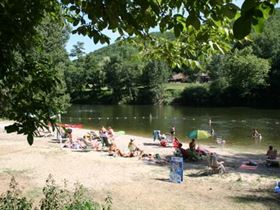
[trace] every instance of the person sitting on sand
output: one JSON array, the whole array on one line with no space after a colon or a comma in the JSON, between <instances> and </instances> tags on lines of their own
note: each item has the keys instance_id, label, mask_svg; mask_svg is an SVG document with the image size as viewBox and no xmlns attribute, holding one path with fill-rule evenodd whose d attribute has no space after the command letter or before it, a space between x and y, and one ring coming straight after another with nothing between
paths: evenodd
<instances>
[{"instance_id":1,"label":"person sitting on sand","mask_svg":"<svg viewBox=\"0 0 280 210\"><path fill-rule=\"evenodd\" d=\"M94 138L92 134L91 136L91 133L87 133L87 134L83 136L83 142L87 145L85 146L89 147L93 149L96 149L97 151L99 150L100 142L99 143L98 138Z\"/></svg>"},{"instance_id":2,"label":"person sitting on sand","mask_svg":"<svg viewBox=\"0 0 280 210\"><path fill-rule=\"evenodd\" d=\"M84 136L87 136L90 140L97 139L97 140L101 138L100 137L95 131L90 131Z\"/></svg>"},{"instance_id":3,"label":"person sitting on sand","mask_svg":"<svg viewBox=\"0 0 280 210\"><path fill-rule=\"evenodd\" d=\"M179 145L182 143L175 137L174 136L173 141L172 143L174 148L179 148Z\"/></svg>"},{"instance_id":4,"label":"person sitting on sand","mask_svg":"<svg viewBox=\"0 0 280 210\"><path fill-rule=\"evenodd\" d=\"M103 126L99 131L99 135L101 139L102 148L106 147L104 146L109 147L110 145L108 139L108 133L105 127Z\"/></svg>"},{"instance_id":5,"label":"person sitting on sand","mask_svg":"<svg viewBox=\"0 0 280 210\"><path fill-rule=\"evenodd\" d=\"M67 129L65 129L66 135L67 140L63 146L65 148L70 148L72 147L74 143L73 132L72 132L73 130L69 128Z\"/></svg>"},{"instance_id":6,"label":"person sitting on sand","mask_svg":"<svg viewBox=\"0 0 280 210\"><path fill-rule=\"evenodd\" d=\"M113 129L109 126L108 128L108 132L107 132L109 137L112 138L114 138L115 134Z\"/></svg>"},{"instance_id":7,"label":"person sitting on sand","mask_svg":"<svg viewBox=\"0 0 280 210\"><path fill-rule=\"evenodd\" d=\"M166 147L168 144L168 140L167 142L166 136L167 135L164 134L160 135L160 145L164 147Z\"/></svg>"},{"instance_id":8,"label":"person sitting on sand","mask_svg":"<svg viewBox=\"0 0 280 210\"><path fill-rule=\"evenodd\" d=\"M226 171L224 166L223 163L225 162L221 161L218 161L217 158L217 154L215 153L210 153L209 160L208 158L209 168L210 168L212 173L225 173L225 171Z\"/></svg>"},{"instance_id":9,"label":"person sitting on sand","mask_svg":"<svg viewBox=\"0 0 280 210\"><path fill-rule=\"evenodd\" d=\"M175 153L178 154L179 154L179 156L183 157L184 160L200 160L201 158L196 151L191 151L190 149L186 149L182 148L182 143L180 143L178 149L177 147Z\"/></svg>"},{"instance_id":10,"label":"person sitting on sand","mask_svg":"<svg viewBox=\"0 0 280 210\"><path fill-rule=\"evenodd\" d=\"M115 143L112 143L109 148L109 156L113 156L128 157L134 157L134 153L130 152L126 154L119 149Z\"/></svg>"},{"instance_id":11,"label":"person sitting on sand","mask_svg":"<svg viewBox=\"0 0 280 210\"><path fill-rule=\"evenodd\" d=\"M114 143L113 142L109 148L109 155L113 155L113 154L117 155L121 157L127 157L129 156L121 152L121 151L118 147L117 149L117 145Z\"/></svg>"},{"instance_id":12,"label":"person sitting on sand","mask_svg":"<svg viewBox=\"0 0 280 210\"><path fill-rule=\"evenodd\" d=\"M100 142L96 139L91 139L90 141L92 149L96 149L98 152L100 149Z\"/></svg>"},{"instance_id":13,"label":"person sitting on sand","mask_svg":"<svg viewBox=\"0 0 280 210\"><path fill-rule=\"evenodd\" d=\"M87 147L86 143L85 143L83 138L77 138L77 139L70 141L72 142L68 141L64 143L66 144L63 145L63 148L78 149L86 149Z\"/></svg>"},{"instance_id":14,"label":"person sitting on sand","mask_svg":"<svg viewBox=\"0 0 280 210\"><path fill-rule=\"evenodd\" d=\"M272 148L274 147L273 146L269 146L269 148L266 155L268 157L266 158L272 160L277 158L277 150Z\"/></svg>"},{"instance_id":15,"label":"person sitting on sand","mask_svg":"<svg viewBox=\"0 0 280 210\"><path fill-rule=\"evenodd\" d=\"M200 150L196 149L196 144L195 139L191 139L193 140L189 143L189 147L188 151L190 156L192 160L201 160L202 158L201 156L204 151L199 149Z\"/></svg>"},{"instance_id":16,"label":"person sitting on sand","mask_svg":"<svg viewBox=\"0 0 280 210\"><path fill-rule=\"evenodd\" d=\"M277 149L273 149L273 146L269 146L269 148L266 155L267 156L266 163L267 166L274 166L279 167L280 163L279 165L279 160L277 160Z\"/></svg>"},{"instance_id":17,"label":"person sitting on sand","mask_svg":"<svg viewBox=\"0 0 280 210\"><path fill-rule=\"evenodd\" d=\"M171 129L170 127L170 132L171 136L175 136L176 129L174 125L172 125Z\"/></svg>"},{"instance_id":18,"label":"person sitting on sand","mask_svg":"<svg viewBox=\"0 0 280 210\"><path fill-rule=\"evenodd\" d=\"M190 157L190 155L187 150L182 148L182 143L180 143L178 149L177 149L181 155L179 156L182 156L184 160L191 158Z\"/></svg>"},{"instance_id":19,"label":"person sitting on sand","mask_svg":"<svg viewBox=\"0 0 280 210\"><path fill-rule=\"evenodd\" d=\"M196 150L196 146L195 139L191 139L193 140L189 143L189 148L191 151L195 151Z\"/></svg>"},{"instance_id":20,"label":"person sitting on sand","mask_svg":"<svg viewBox=\"0 0 280 210\"><path fill-rule=\"evenodd\" d=\"M130 141L128 145L128 148L130 156L133 157L139 155L141 155L143 152L143 150L142 150L134 144L134 139L130 139Z\"/></svg>"}]
</instances>

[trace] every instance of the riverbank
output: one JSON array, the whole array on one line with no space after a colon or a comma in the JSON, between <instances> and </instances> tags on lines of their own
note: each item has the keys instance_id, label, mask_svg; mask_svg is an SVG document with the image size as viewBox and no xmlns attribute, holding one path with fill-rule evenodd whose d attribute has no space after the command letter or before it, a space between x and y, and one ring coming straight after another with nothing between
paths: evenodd
<instances>
[{"instance_id":1,"label":"riverbank","mask_svg":"<svg viewBox=\"0 0 280 210\"><path fill-rule=\"evenodd\" d=\"M137 158L110 157L107 152L73 152L68 149L61 149L59 144L54 142L52 137L36 138L32 147L28 146L25 135L7 134L3 132L3 127L7 122L0 122L0 189L1 193L7 190L11 176L15 176L24 194L38 201L42 195L42 189L49 174L53 175L57 183L62 186L65 178L68 182L68 186L73 186L74 182L79 182L89 189L92 196L98 201L103 201L108 194L113 198L113 209L121 210L142 209L237 209L278 209L280 203L279 195L273 193L273 187L280 174L279 168L267 168L261 164L256 170L242 170L238 168L244 160L259 160L263 159L265 151L242 151L231 148L211 147L202 145L206 148L219 154L219 159L225 161L227 174L206 176L207 161L193 162L184 163L184 182L180 184L169 183L169 165L149 164ZM162 158L173 154L173 148L165 148L154 145L152 139L128 135L121 135L116 138L116 143L121 150L125 150L130 138L134 138L136 143L147 153L159 154ZM89 130L75 129L75 135L81 136Z\"/></svg>"}]
</instances>

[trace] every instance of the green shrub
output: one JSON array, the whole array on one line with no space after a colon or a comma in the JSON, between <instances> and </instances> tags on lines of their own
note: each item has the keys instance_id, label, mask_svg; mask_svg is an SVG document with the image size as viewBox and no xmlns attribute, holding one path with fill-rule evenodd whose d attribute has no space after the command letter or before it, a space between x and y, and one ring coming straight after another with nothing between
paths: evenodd
<instances>
[{"instance_id":1,"label":"green shrub","mask_svg":"<svg viewBox=\"0 0 280 210\"><path fill-rule=\"evenodd\" d=\"M32 209L32 202L28 200L24 197L21 197L21 193L19 189L17 187L18 183L16 181L14 177L12 177L11 180L8 191L0 196L0 209L7 210L28 210Z\"/></svg>"},{"instance_id":2,"label":"green shrub","mask_svg":"<svg viewBox=\"0 0 280 210\"><path fill-rule=\"evenodd\" d=\"M186 88L185 88L183 92L179 95L181 96L175 100L174 99L174 103L178 103L178 104L194 106L202 105L206 106L211 104L209 104L210 99L209 88L209 84L191 84Z\"/></svg>"},{"instance_id":3,"label":"green shrub","mask_svg":"<svg viewBox=\"0 0 280 210\"><path fill-rule=\"evenodd\" d=\"M46 185L43 189L43 194L44 196L41 200L38 207L35 207L34 210L96 210L110 210L112 205L112 199L109 195L105 200L105 203L103 204L98 203L92 200L88 195L89 194L86 188L85 188L80 184L75 184L75 188L74 193L66 189L66 181L63 189L55 185L55 181L53 177L49 175L46 181ZM20 192L17 188L17 184L13 176L10 184L10 188L7 192L0 196L0 209L7 210L32 210L32 202L25 197L21 197Z\"/></svg>"}]
</instances>

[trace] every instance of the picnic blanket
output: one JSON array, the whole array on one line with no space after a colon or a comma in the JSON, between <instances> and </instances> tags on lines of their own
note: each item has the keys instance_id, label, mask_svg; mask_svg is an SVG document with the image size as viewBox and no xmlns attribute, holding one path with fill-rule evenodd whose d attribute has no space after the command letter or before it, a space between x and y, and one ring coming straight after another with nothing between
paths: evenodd
<instances>
[{"instance_id":1,"label":"picnic blanket","mask_svg":"<svg viewBox=\"0 0 280 210\"><path fill-rule=\"evenodd\" d=\"M251 161L247 161L243 162L239 168L239 169L248 170L256 170L257 168L257 164L255 162Z\"/></svg>"}]
</instances>

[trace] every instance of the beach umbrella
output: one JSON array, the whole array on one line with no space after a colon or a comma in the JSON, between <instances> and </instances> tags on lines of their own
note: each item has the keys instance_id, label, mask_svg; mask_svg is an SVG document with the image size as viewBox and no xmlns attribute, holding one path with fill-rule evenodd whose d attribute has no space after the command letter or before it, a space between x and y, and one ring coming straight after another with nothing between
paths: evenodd
<instances>
[{"instance_id":1,"label":"beach umbrella","mask_svg":"<svg viewBox=\"0 0 280 210\"><path fill-rule=\"evenodd\" d=\"M190 132L187 134L187 138L188 137L191 139L205 139L210 137L211 136L208 131L202 130L194 130Z\"/></svg>"}]
</instances>

